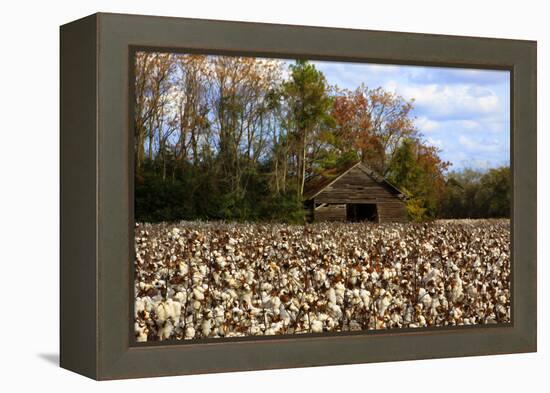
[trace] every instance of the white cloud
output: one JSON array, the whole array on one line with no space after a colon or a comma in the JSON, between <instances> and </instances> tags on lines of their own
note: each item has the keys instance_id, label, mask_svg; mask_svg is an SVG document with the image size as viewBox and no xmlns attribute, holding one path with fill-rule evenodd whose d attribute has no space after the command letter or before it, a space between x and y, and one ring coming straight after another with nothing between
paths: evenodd
<instances>
[{"instance_id":1,"label":"white cloud","mask_svg":"<svg viewBox=\"0 0 550 393\"><path fill-rule=\"evenodd\" d=\"M395 80L388 80L384 86L384 89L387 91L395 94L397 92L398 84Z\"/></svg>"},{"instance_id":2,"label":"white cloud","mask_svg":"<svg viewBox=\"0 0 550 393\"><path fill-rule=\"evenodd\" d=\"M497 140L486 140L478 141L460 134L458 141L464 148L471 152L477 152L484 153L497 152L501 147L501 143Z\"/></svg>"},{"instance_id":3,"label":"white cloud","mask_svg":"<svg viewBox=\"0 0 550 393\"><path fill-rule=\"evenodd\" d=\"M428 114L432 117L451 119L452 118L463 118L471 116L473 114L484 114L493 113L499 109L499 97L490 89L477 86L463 85L447 85L431 84L418 86L412 85L398 86L397 91L407 98L414 98L415 102L415 107L421 109L423 113Z\"/></svg>"},{"instance_id":4,"label":"white cloud","mask_svg":"<svg viewBox=\"0 0 550 393\"><path fill-rule=\"evenodd\" d=\"M425 116L421 116L415 119L415 123L420 132L424 133L428 133L436 131L440 129L440 122L432 120Z\"/></svg>"}]
</instances>

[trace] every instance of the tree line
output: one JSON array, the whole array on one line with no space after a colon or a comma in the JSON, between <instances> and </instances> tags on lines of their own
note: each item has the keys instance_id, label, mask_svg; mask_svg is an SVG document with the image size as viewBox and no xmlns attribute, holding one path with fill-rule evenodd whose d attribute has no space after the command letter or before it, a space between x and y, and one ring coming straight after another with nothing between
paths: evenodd
<instances>
[{"instance_id":1,"label":"tree line","mask_svg":"<svg viewBox=\"0 0 550 393\"><path fill-rule=\"evenodd\" d=\"M305 217L303 206L304 188L308 178L361 160L408 194L407 209L412 219L419 220L441 217L480 216L508 216L509 203L488 201L470 206L472 189L484 186L475 195L498 193L509 200L509 173L505 167L490 180L483 174L448 172L449 164L440 158L438 149L426 144L412 117L413 102L381 88L370 88L363 84L351 91L329 84L322 72L309 62L300 60L290 64L278 60L240 57L138 52L135 59L134 112L135 152L135 214L138 221L170 221L186 219L272 220L302 223ZM508 182L507 190L501 181Z\"/></svg>"}]
</instances>

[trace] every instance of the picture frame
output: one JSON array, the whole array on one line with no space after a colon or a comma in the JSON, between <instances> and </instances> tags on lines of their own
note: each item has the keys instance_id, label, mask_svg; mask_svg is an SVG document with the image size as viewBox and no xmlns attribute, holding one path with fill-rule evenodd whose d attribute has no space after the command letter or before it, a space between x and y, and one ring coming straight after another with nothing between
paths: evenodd
<instances>
[{"instance_id":1,"label":"picture frame","mask_svg":"<svg viewBox=\"0 0 550 393\"><path fill-rule=\"evenodd\" d=\"M536 263L537 182L536 149L536 42L532 41L331 28L204 20L167 17L98 13L62 26L60 30L60 210L60 366L97 380L251 370L530 352L536 351L537 334ZM291 337L253 337L140 346L133 342L133 166L132 106L129 88L133 70L131 60L135 51L143 48L198 53L304 59L509 70L511 74L510 130L513 198L511 234L512 254L512 322L510 326L480 326L359 332L352 334L316 334Z\"/></svg>"}]
</instances>

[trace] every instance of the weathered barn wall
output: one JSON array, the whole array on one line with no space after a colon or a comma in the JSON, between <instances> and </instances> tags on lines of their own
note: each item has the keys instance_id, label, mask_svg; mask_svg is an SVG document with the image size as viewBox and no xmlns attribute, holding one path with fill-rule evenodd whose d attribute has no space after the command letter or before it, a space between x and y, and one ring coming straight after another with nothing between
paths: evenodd
<instances>
[{"instance_id":1,"label":"weathered barn wall","mask_svg":"<svg viewBox=\"0 0 550 393\"><path fill-rule=\"evenodd\" d=\"M400 201L395 202L389 202L379 203L377 206L378 212L379 222L408 222L406 208L404 203Z\"/></svg>"}]
</instances>

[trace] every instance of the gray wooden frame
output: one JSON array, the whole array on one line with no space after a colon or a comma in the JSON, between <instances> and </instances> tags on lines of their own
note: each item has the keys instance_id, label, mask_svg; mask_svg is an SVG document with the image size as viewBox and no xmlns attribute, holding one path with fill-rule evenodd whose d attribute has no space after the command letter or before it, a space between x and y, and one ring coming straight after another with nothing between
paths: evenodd
<instances>
[{"instance_id":1,"label":"gray wooden frame","mask_svg":"<svg viewBox=\"0 0 550 393\"><path fill-rule=\"evenodd\" d=\"M242 370L266 369L446 357L528 352L536 350L536 42L526 41L373 31L109 14L101 13L61 26L61 170L61 206L60 317L61 333L60 362L63 367L96 379L111 379ZM329 334L262 338L203 340L170 345L138 346L132 340L132 316L133 181L130 91L131 69L129 59L136 48L260 56L497 69L511 70L511 160L513 175L512 239L512 324L507 326L400 330L354 334Z\"/></svg>"}]
</instances>

